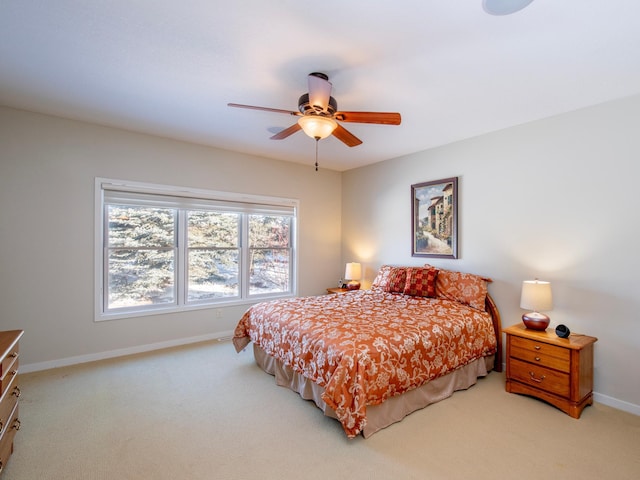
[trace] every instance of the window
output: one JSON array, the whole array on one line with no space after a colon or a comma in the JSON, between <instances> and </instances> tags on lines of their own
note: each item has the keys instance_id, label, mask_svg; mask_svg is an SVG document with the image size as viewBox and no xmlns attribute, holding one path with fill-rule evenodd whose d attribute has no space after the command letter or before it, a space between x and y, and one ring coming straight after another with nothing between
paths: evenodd
<instances>
[{"instance_id":1,"label":"window","mask_svg":"<svg viewBox=\"0 0 640 480\"><path fill-rule=\"evenodd\" d=\"M96 179L96 219L97 274L96 315L97 320L199 308L209 308L225 304L242 303L295 294L295 231L297 202L293 200L234 194Z\"/></svg>"}]
</instances>

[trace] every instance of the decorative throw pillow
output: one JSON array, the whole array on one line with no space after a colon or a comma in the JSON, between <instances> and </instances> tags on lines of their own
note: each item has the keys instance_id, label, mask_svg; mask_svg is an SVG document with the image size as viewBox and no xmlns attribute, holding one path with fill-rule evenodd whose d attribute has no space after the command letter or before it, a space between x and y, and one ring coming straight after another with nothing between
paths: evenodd
<instances>
[{"instance_id":1,"label":"decorative throw pillow","mask_svg":"<svg viewBox=\"0 0 640 480\"><path fill-rule=\"evenodd\" d=\"M440 270L437 276L436 283L436 296L459 302L470 306L478 310L484 311L487 292L487 283L493 280L468 273Z\"/></svg>"},{"instance_id":2,"label":"decorative throw pillow","mask_svg":"<svg viewBox=\"0 0 640 480\"><path fill-rule=\"evenodd\" d=\"M403 293L406 295L426 297L436 297L436 279L438 274L438 270L432 267L428 268L422 267L408 267L406 270L406 280Z\"/></svg>"},{"instance_id":3,"label":"decorative throw pillow","mask_svg":"<svg viewBox=\"0 0 640 480\"><path fill-rule=\"evenodd\" d=\"M388 286L390 273L394 267L390 265L382 265L372 283L370 290L387 291Z\"/></svg>"},{"instance_id":4,"label":"decorative throw pillow","mask_svg":"<svg viewBox=\"0 0 640 480\"><path fill-rule=\"evenodd\" d=\"M406 281L407 270L406 267L392 267L389 276L389 280L385 291L392 293L403 293Z\"/></svg>"}]
</instances>

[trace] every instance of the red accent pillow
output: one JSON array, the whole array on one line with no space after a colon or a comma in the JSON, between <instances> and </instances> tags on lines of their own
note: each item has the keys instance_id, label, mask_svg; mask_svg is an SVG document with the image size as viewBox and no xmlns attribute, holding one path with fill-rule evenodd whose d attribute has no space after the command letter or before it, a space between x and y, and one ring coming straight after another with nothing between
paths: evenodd
<instances>
[{"instance_id":1,"label":"red accent pillow","mask_svg":"<svg viewBox=\"0 0 640 480\"><path fill-rule=\"evenodd\" d=\"M390 271L387 284L385 290L386 292L395 293L403 293L406 281L407 270L406 267L392 267Z\"/></svg>"},{"instance_id":2,"label":"red accent pillow","mask_svg":"<svg viewBox=\"0 0 640 480\"><path fill-rule=\"evenodd\" d=\"M406 295L425 297L436 297L436 279L439 271L435 268L409 267L406 270L406 280L403 292Z\"/></svg>"}]
</instances>

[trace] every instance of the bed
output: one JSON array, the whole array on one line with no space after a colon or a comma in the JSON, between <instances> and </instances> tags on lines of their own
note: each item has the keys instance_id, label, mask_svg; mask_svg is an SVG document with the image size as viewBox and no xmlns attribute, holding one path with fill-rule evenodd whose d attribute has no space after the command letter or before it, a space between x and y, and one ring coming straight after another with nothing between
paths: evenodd
<instances>
[{"instance_id":1,"label":"bed","mask_svg":"<svg viewBox=\"0 0 640 480\"><path fill-rule=\"evenodd\" d=\"M361 434L366 438L417 410L448 397L458 390L467 389L492 370L501 371L500 314L486 287L491 279L471 274L438 269L429 265L422 267L408 267L383 265L369 290L359 290L341 294L281 299L256 304L249 308L235 328L233 343L239 353L252 342L256 362L266 372L275 376L277 384L295 390L303 399L312 400L326 415L338 419L349 439Z\"/></svg>"}]
</instances>

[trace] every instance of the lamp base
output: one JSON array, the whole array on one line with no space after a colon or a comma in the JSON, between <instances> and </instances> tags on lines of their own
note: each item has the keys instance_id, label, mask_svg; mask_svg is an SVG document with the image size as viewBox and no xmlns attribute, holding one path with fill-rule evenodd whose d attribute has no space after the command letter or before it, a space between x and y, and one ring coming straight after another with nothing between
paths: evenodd
<instances>
[{"instance_id":1,"label":"lamp base","mask_svg":"<svg viewBox=\"0 0 640 480\"><path fill-rule=\"evenodd\" d=\"M538 312L531 312L522 315L522 320L525 325L528 329L543 331L547 328L550 322L550 318L548 316Z\"/></svg>"},{"instance_id":2,"label":"lamp base","mask_svg":"<svg viewBox=\"0 0 640 480\"><path fill-rule=\"evenodd\" d=\"M359 282L351 281L346 284L346 288L349 290L359 290L361 285L360 284Z\"/></svg>"}]
</instances>

